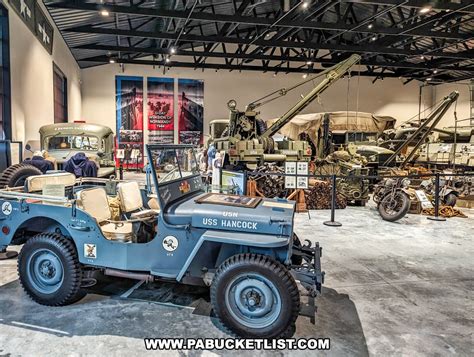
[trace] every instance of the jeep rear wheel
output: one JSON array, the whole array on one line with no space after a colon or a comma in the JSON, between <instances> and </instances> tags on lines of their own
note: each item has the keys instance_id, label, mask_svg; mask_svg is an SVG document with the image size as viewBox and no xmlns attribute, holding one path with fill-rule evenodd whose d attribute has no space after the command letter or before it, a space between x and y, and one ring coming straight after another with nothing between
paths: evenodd
<instances>
[{"instance_id":1,"label":"jeep rear wheel","mask_svg":"<svg viewBox=\"0 0 474 357\"><path fill-rule=\"evenodd\" d=\"M241 337L248 338L286 338L293 334L295 329L295 322L298 316L300 307L300 298L298 288L295 281L285 266L269 257L255 254L240 254L227 259L218 269L211 286L211 303L214 311L225 327Z\"/></svg>"},{"instance_id":2,"label":"jeep rear wheel","mask_svg":"<svg viewBox=\"0 0 474 357\"><path fill-rule=\"evenodd\" d=\"M51 233L43 233L37 235L26 242L21 251L18 258L18 271L21 285L27 294L36 302L43 305L52 306L62 306L71 304L79 300L85 296L85 292L80 289L82 280L82 271L74 244L68 239L57 234Z\"/></svg>"}]
</instances>

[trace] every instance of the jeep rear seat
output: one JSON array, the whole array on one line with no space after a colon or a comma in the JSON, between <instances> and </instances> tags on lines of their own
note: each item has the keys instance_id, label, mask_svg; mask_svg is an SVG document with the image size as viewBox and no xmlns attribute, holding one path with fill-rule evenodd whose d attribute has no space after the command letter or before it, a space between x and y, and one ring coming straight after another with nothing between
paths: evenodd
<instances>
[{"instance_id":1,"label":"jeep rear seat","mask_svg":"<svg viewBox=\"0 0 474 357\"><path fill-rule=\"evenodd\" d=\"M74 186L76 182L76 178L73 174L69 173L56 173L52 174L38 175L28 177L26 180L25 187L27 193L38 192L42 192L46 185L63 185L66 187L70 187Z\"/></svg>"},{"instance_id":2,"label":"jeep rear seat","mask_svg":"<svg viewBox=\"0 0 474 357\"><path fill-rule=\"evenodd\" d=\"M133 235L133 227L131 222L124 221L116 222L110 222L112 215L110 210L106 192L104 188L100 187L95 188L85 189L79 192L79 196L83 210L96 219L105 237L110 240L117 240L127 242L132 241Z\"/></svg>"}]
</instances>

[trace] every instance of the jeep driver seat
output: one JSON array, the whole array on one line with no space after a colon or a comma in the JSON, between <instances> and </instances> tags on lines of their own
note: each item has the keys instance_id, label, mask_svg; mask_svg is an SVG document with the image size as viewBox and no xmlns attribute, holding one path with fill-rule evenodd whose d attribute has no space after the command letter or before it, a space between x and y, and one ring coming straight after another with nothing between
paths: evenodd
<instances>
[{"instance_id":1,"label":"jeep driver seat","mask_svg":"<svg viewBox=\"0 0 474 357\"><path fill-rule=\"evenodd\" d=\"M83 189L79 194L83 210L96 219L100 227L102 232L107 239L126 242L132 241L133 235L133 230L132 223L125 221L111 221L112 216L109 205L106 192L104 188L98 187L99 188Z\"/></svg>"}]
</instances>

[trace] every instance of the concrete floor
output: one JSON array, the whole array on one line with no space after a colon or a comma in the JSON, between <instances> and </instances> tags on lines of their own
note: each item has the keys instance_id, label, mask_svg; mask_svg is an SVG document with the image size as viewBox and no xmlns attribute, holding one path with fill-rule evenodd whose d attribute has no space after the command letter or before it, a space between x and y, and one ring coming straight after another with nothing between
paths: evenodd
<instances>
[{"instance_id":1,"label":"concrete floor","mask_svg":"<svg viewBox=\"0 0 474 357\"><path fill-rule=\"evenodd\" d=\"M329 216L329 211L316 211L296 216L297 232L301 238L320 242L323 248L323 266L326 272L324 295L318 299L319 311L314 326L306 316L298 318L296 337L331 337L331 351L320 354L334 356L401 355L406 356L431 355L474 355L474 305L473 299L474 253L474 211L465 210L469 218L452 218L444 222L428 221L425 216L409 215L397 223L383 222L373 207L350 207L337 212L336 219L344 225L338 228L327 227L322 224ZM201 297L186 300L188 291L184 287L143 286L127 297L127 292L135 282L113 280L99 289L102 294L90 294L83 300L71 306L58 308L43 307L29 300L19 286L16 273L16 261L0 261L0 356L64 356L97 355L132 356L146 353L142 338L150 337L226 337L206 308L207 292L201 292ZM196 352L186 353L171 351L165 355L228 355L229 351ZM300 351L294 355L314 355L314 352ZM184 289L181 294L173 289ZM242 355L241 351L229 354ZM288 351L278 355L289 355ZM275 354L269 351L263 355Z\"/></svg>"}]
</instances>

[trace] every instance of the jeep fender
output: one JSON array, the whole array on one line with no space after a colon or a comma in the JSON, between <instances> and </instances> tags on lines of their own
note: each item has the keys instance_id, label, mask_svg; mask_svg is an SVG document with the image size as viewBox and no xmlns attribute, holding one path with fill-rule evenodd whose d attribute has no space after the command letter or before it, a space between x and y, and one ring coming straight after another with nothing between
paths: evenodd
<instances>
[{"instance_id":1,"label":"jeep fender","mask_svg":"<svg viewBox=\"0 0 474 357\"><path fill-rule=\"evenodd\" d=\"M262 254L271 256L282 262L288 261L290 252L287 248L290 242L290 237L236 232L207 230L199 239L176 278L180 282L185 274L192 269L193 263L197 261L196 268L202 268L202 258L208 256L211 247L218 248L219 252L217 259L214 263L218 265L227 258L242 251Z\"/></svg>"}]
</instances>

